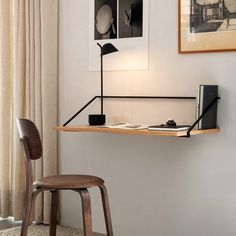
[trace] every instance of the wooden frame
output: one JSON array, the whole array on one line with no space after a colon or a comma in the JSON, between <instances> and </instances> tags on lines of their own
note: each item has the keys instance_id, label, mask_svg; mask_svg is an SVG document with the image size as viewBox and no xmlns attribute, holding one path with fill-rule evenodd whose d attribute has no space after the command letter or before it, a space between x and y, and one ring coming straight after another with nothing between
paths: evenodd
<instances>
[{"instance_id":1,"label":"wooden frame","mask_svg":"<svg viewBox=\"0 0 236 236\"><path fill-rule=\"evenodd\" d=\"M218 0L218 3L200 4L202 0L195 1L197 0L178 0L178 51L180 54L185 53L192 53L217 52L236 51L236 0L231 1L230 5L226 5L223 0Z\"/></svg>"}]
</instances>

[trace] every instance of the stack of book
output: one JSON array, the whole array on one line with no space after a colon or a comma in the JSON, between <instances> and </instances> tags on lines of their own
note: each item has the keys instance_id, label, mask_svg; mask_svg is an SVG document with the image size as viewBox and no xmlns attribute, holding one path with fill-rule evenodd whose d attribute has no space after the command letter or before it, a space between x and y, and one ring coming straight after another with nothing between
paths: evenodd
<instances>
[{"instance_id":1,"label":"stack of book","mask_svg":"<svg viewBox=\"0 0 236 236\"><path fill-rule=\"evenodd\" d=\"M213 100L218 97L218 86L216 85L200 85L199 88L197 100L197 105L196 118L198 119ZM197 125L197 129L203 130L201 129L207 129L216 128L217 126L217 102L215 102L210 108L207 112L202 118Z\"/></svg>"},{"instance_id":2,"label":"stack of book","mask_svg":"<svg viewBox=\"0 0 236 236\"><path fill-rule=\"evenodd\" d=\"M168 125L151 125L153 126L148 126L148 130L155 131L176 131L174 132L180 131L184 131L189 129L191 127L188 125L177 125L172 127Z\"/></svg>"}]
</instances>

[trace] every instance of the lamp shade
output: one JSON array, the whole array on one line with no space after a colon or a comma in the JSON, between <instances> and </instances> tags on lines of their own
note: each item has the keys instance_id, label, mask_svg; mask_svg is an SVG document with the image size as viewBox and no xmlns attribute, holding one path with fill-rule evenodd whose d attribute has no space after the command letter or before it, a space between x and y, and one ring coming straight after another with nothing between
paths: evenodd
<instances>
[{"instance_id":1,"label":"lamp shade","mask_svg":"<svg viewBox=\"0 0 236 236\"><path fill-rule=\"evenodd\" d=\"M102 56L105 55L115 52L119 51L118 50L113 44L109 43L105 44L102 46L98 43L99 47L100 45L101 50L101 54Z\"/></svg>"}]
</instances>

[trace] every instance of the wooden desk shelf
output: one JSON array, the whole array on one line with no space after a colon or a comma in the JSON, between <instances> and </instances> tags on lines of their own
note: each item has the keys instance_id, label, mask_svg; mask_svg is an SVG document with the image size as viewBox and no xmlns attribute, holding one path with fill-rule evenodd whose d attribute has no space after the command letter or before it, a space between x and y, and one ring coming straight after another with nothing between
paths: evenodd
<instances>
[{"instance_id":1,"label":"wooden desk shelf","mask_svg":"<svg viewBox=\"0 0 236 236\"><path fill-rule=\"evenodd\" d=\"M84 125L77 125L75 126L58 126L54 128L55 131L72 132L82 132L103 133L121 134L136 135L148 135L157 136L178 137L183 137L187 135L187 131L170 132L168 131L150 131L146 129L142 130L129 129L125 129L111 128L94 126ZM193 130L190 132L190 136L194 135L209 134L217 133L221 130L217 128L216 129L198 130Z\"/></svg>"},{"instance_id":2,"label":"wooden desk shelf","mask_svg":"<svg viewBox=\"0 0 236 236\"><path fill-rule=\"evenodd\" d=\"M57 131L72 132L82 132L105 133L122 134L135 135L149 135L158 136L181 137L189 137L195 135L216 133L220 132L218 128L214 129L200 130L193 130L199 122L209 110L221 97L215 97L198 118L187 131L170 132L168 131L150 131L146 129L145 130L125 129L112 128L97 126L82 125L72 126L68 126L69 123L96 99L102 96L96 96L88 102L76 113L68 120L62 126L58 126L53 129ZM103 98L116 99L182 99L196 99L196 97L185 97L163 96L103 96Z\"/></svg>"}]
</instances>

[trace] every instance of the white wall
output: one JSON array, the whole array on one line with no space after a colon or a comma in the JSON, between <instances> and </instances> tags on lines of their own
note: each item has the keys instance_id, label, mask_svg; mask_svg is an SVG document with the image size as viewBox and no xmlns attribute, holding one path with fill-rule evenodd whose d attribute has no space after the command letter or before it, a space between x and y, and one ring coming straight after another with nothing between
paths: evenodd
<instances>
[{"instance_id":1,"label":"white wall","mask_svg":"<svg viewBox=\"0 0 236 236\"><path fill-rule=\"evenodd\" d=\"M81 173L97 175L104 178L108 187L115 235L122 236L224 236L236 236L236 141L235 137L236 125L235 99L236 87L235 76L236 52L224 53L177 55L177 1L169 0L150 0L150 69L146 71L121 71L105 73L105 94L156 95L166 95L195 96L199 84L219 84L221 100L219 104L219 125L222 131L218 134L193 137L189 139L179 138L136 136L104 134L70 133L60 133L59 142L60 169L61 173ZM99 72L88 72L88 0L60 0L60 6L59 85L60 103L59 123L62 124L91 98L99 93ZM193 122L195 106L193 101L182 102L178 101L169 102L163 101L121 101L106 101L105 110L109 122L124 121L156 124L164 121L172 115L179 123ZM82 227L79 195L73 193L63 193L62 200L62 223L71 226ZM104 232L104 222L102 215L101 203L98 191L93 190L91 194L93 214L94 231ZM99 110L99 103L95 103L75 120L72 124L86 123L88 114Z\"/></svg>"}]
</instances>

